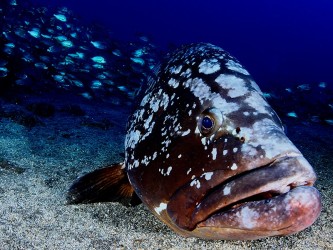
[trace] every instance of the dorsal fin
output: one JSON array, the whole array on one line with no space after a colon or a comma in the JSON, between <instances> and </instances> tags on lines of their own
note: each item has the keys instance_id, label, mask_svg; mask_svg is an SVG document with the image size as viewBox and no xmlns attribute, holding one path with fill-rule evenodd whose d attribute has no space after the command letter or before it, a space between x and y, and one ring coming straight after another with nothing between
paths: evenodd
<instances>
[{"instance_id":1,"label":"dorsal fin","mask_svg":"<svg viewBox=\"0 0 333 250\"><path fill-rule=\"evenodd\" d=\"M101 169L98 169L81 177L73 183L68 192L67 196L67 200L68 204L88 203L118 201L124 204L138 205L138 199L129 181L124 167L124 163L117 164L111 165Z\"/></svg>"}]
</instances>

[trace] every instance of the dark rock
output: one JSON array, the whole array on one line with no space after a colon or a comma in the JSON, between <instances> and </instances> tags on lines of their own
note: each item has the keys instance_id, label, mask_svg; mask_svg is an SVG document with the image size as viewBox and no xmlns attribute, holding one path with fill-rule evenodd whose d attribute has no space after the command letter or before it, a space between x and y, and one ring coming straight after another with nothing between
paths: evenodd
<instances>
[{"instance_id":1,"label":"dark rock","mask_svg":"<svg viewBox=\"0 0 333 250\"><path fill-rule=\"evenodd\" d=\"M114 126L114 125L109 119L105 118L99 121L97 121L92 118L85 118L81 123L82 126L93 127L105 130L107 130Z\"/></svg>"},{"instance_id":2,"label":"dark rock","mask_svg":"<svg viewBox=\"0 0 333 250\"><path fill-rule=\"evenodd\" d=\"M61 111L77 116L83 116L85 115L85 111L78 105L74 104L70 104L65 106L61 109Z\"/></svg>"},{"instance_id":3,"label":"dark rock","mask_svg":"<svg viewBox=\"0 0 333 250\"><path fill-rule=\"evenodd\" d=\"M70 139L73 135L72 133L63 133L61 136L66 139Z\"/></svg>"},{"instance_id":4,"label":"dark rock","mask_svg":"<svg viewBox=\"0 0 333 250\"><path fill-rule=\"evenodd\" d=\"M59 178L55 178L51 177L51 178L46 179L44 182L47 187L51 188L55 187L55 186L59 180Z\"/></svg>"},{"instance_id":5,"label":"dark rock","mask_svg":"<svg viewBox=\"0 0 333 250\"><path fill-rule=\"evenodd\" d=\"M15 165L12 163L4 159L0 158L0 169L8 171L14 173L19 174L23 174L21 173L25 172L25 169Z\"/></svg>"},{"instance_id":6,"label":"dark rock","mask_svg":"<svg viewBox=\"0 0 333 250\"><path fill-rule=\"evenodd\" d=\"M37 115L43 117L50 117L54 115L55 111L55 107L52 105L47 103L42 102L38 103L28 104L27 109Z\"/></svg>"},{"instance_id":7,"label":"dark rock","mask_svg":"<svg viewBox=\"0 0 333 250\"><path fill-rule=\"evenodd\" d=\"M0 117L7 118L8 118L15 122L28 128L31 128L37 125L42 123L38 118L20 106L18 105L11 104L2 105L0 109Z\"/></svg>"}]
</instances>

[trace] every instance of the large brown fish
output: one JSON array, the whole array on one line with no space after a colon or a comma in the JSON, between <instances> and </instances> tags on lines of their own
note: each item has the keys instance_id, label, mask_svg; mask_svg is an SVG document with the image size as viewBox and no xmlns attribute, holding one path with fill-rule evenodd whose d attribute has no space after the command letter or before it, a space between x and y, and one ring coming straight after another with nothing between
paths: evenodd
<instances>
[{"instance_id":1,"label":"large brown fish","mask_svg":"<svg viewBox=\"0 0 333 250\"><path fill-rule=\"evenodd\" d=\"M125 145L125 162L92 172L76 181L70 189L68 199L70 203L105 201L115 201L127 196L133 200L137 197L161 220L176 232L184 236L192 236L208 239L255 239L270 236L291 234L307 228L320 216L321 202L319 193L313 186L316 176L312 168L300 152L286 136L279 118L266 101L262 93L247 71L243 68L235 58L220 48L209 44L192 44L181 48L169 57L166 63L162 64L155 79L151 80L140 105L128 121Z\"/></svg>"}]
</instances>

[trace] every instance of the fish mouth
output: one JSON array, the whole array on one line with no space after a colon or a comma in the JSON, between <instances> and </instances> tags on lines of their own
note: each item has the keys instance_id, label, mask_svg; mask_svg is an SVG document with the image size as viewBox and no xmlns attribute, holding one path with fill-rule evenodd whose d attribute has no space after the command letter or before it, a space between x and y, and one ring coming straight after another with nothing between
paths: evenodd
<instances>
[{"instance_id":1,"label":"fish mouth","mask_svg":"<svg viewBox=\"0 0 333 250\"><path fill-rule=\"evenodd\" d=\"M318 218L321 208L321 204L319 192L312 187L316 179L316 176L312 168L300 153L286 153L274 159L271 163L237 175L226 180L206 190L205 194L194 205L193 201L188 203L184 213L175 212L174 202L169 203L168 208L168 214L179 227L188 231L192 231L195 236L204 238L217 239L255 239L268 236L289 234L297 232L311 225ZM189 190L185 188L188 198L193 200L198 197L188 197ZM178 194L175 198L183 196Z\"/></svg>"}]
</instances>

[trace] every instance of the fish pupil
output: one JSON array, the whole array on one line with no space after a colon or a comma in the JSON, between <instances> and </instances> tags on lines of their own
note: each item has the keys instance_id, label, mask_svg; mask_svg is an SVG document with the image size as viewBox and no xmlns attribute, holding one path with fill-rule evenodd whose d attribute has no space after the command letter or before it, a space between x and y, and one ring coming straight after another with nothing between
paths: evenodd
<instances>
[{"instance_id":1,"label":"fish pupil","mask_svg":"<svg viewBox=\"0 0 333 250\"><path fill-rule=\"evenodd\" d=\"M213 121L210 117L206 116L202 119L202 127L205 129L211 129L213 126Z\"/></svg>"}]
</instances>

